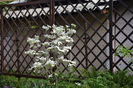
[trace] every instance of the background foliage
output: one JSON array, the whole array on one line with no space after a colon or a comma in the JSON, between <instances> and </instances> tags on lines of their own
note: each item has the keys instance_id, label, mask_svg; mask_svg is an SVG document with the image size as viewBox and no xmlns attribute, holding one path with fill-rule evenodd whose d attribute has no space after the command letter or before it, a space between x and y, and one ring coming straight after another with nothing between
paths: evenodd
<instances>
[{"instance_id":1,"label":"background foliage","mask_svg":"<svg viewBox=\"0 0 133 88\"><path fill-rule=\"evenodd\" d=\"M120 71L112 74L107 71L98 71L94 70L90 71L82 70L82 77L76 77L74 73L68 74L62 74L58 75L56 80L52 79L41 79L25 78L21 78L19 79L15 77L11 76L0 76L0 88L4 88L2 87L7 86L9 88L133 88L133 76L132 76L128 74L127 75L127 71Z\"/></svg>"}]
</instances>

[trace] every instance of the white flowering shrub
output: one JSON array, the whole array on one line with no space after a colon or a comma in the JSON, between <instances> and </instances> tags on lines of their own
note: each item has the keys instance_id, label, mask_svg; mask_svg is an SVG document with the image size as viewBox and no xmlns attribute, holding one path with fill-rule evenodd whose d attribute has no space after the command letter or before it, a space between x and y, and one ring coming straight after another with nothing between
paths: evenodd
<instances>
[{"instance_id":1,"label":"white flowering shrub","mask_svg":"<svg viewBox=\"0 0 133 88\"><path fill-rule=\"evenodd\" d=\"M34 72L43 73L47 75L51 74L52 73L52 69L56 67L56 68L59 67L59 64L64 63L66 63L67 67L71 67L76 65L76 62L74 61L68 60L64 58L64 56L70 49L71 51L72 46L71 46L74 41L72 37L71 37L75 32L76 34L76 30L74 28L77 26L73 24L71 24L71 27L67 25L65 26L55 26L57 25L49 26L50 25L44 26L42 28L45 32L46 30L46 34L45 34L42 36L38 36L36 35L32 38L28 38L27 41L29 43L30 47L30 49L24 53L27 54L33 57L34 59L35 57L35 62L30 69L34 71ZM42 42L41 43L40 37L44 37L44 38L49 41Z\"/></svg>"}]
</instances>

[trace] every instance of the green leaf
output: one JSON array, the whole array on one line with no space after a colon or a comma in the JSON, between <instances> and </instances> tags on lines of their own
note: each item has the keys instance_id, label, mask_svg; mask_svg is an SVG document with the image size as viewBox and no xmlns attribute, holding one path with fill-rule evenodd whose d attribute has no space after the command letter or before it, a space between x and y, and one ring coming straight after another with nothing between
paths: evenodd
<instances>
[{"instance_id":1,"label":"green leaf","mask_svg":"<svg viewBox=\"0 0 133 88\"><path fill-rule=\"evenodd\" d=\"M38 27L35 25L34 25L30 28L35 29Z\"/></svg>"}]
</instances>

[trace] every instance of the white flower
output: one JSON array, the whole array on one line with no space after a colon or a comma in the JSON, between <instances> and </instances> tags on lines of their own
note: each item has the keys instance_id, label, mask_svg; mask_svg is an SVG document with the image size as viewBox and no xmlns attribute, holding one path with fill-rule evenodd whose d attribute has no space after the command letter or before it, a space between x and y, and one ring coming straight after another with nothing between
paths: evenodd
<instances>
[{"instance_id":1,"label":"white flower","mask_svg":"<svg viewBox=\"0 0 133 88\"><path fill-rule=\"evenodd\" d=\"M38 44L35 46L39 47L42 45Z\"/></svg>"},{"instance_id":2,"label":"white flower","mask_svg":"<svg viewBox=\"0 0 133 88\"><path fill-rule=\"evenodd\" d=\"M34 35L35 39L37 39L38 41L39 37L40 36L35 35L35 37Z\"/></svg>"},{"instance_id":3,"label":"white flower","mask_svg":"<svg viewBox=\"0 0 133 88\"><path fill-rule=\"evenodd\" d=\"M41 44L44 46L47 47L51 44L49 42L45 42Z\"/></svg>"},{"instance_id":4,"label":"white flower","mask_svg":"<svg viewBox=\"0 0 133 88\"><path fill-rule=\"evenodd\" d=\"M50 33L57 34L58 36L64 34L65 30L64 28L57 27L56 29L52 29L54 30Z\"/></svg>"},{"instance_id":5,"label":"white flower","mask_svg":"<svg viewBox=\"0 0 133 88\"><path fill-rule=\"evenodd\" d=\"M27 42L31 44L37 43L41 42L37 39L33 38L28 38Z\"/></svg>"},{"instance_id":6,"label":"white flower","mask_svg":"<svg viewBox=\"0 0 133 88\"><path fill-rule=\"evenodd\" d=\"M65 25L66 28L69 28L71 26Z\"/></svg>"},{"instance_id":7,"label":"white flower","mask_svg":"<svg viewBox=\"0 0 133 88\"><path fill-rule=\"evenodd\" d=\"M46 26L50 29L52 27L49 25Z\"/></svg>"},{"instance_id":8,"label":"white flower","mask_svg":"<svg viewBox=\"0 0 133 88\"><path fill-rule=\"evenodd\" d=\"M41 53L42 54L46 52L42 51L38 51L38 53Z\"/></svg>"},{"instance_id":9,"label":"white flower","mask_svg":"<svg viewBox=\"0 0 133 88\"><path fill-rule=\"evenodd\" d=\"M76 66L76 62L75 61L71 61L68 65L68 67Z\"/></svg>"},{"instance_id":10,"label":"white flower","mask_svg":"<svg viewBox=\"0 0 133 88\"><path fill-rule=\"evenodd\" d=\"M36 62L34 63L32 68L37 68L42 66L42 63L38 62Z\"/></svg>"},{"instance_id":11,"label":"white flower","mask_svg":"<svg viewBox=\"0 0 133 88\"><path fill-rule=\"evenodd\" d=\"M71 26L75 28L77 26L75 24L71 24Z\"/></svg>"},{"instance_id":12,"label":"white flower","mask_svg":"<svg viewBox=\"0 0 133 88\"><path fill-rule=\"evenodd\" d=\"M72 60L63 59L63 63L64 62L70 63L71 61Z\"/></svg>"},{"instance_id":13,"label":"white flower","mask_svg":"<svg viewBox=\"0 0 133 88\"><path fill-rule=\"evenodd\" d=\"M49 27L43 25L42 28L46 30L46 31L49 30Z\"/></svg>"},{"instance_id":14,"label":"white flower","mask_svg":"<svg viewBox=\"0 0 133 88\"><path fill-rule=\"evenodd\" d=\"M76 65L76 62L75 61L71 61L71 64Z\"/></svg>"},{"instance_id":15,"label":"white flower","mask_svg":"<svg viewBox=\"0 0 133 88\"><path fill-rule=\"evenodd\" d=\"M68 67L76 66L76 62L75 61L71 61L71 59L68 65Z\"/></svg>"},{"instance_id":16,"label":"white flower","mask_svg":"<svg viewBox=\"0 0 133 88\"><path fill-rule=\"evenodd\" d=\"M81 86L81 83L77 82L75 84L79 86Z\"/></svg>"},{"instance_id":17,"label":"white flower","mask_svg":"<svg viewBox=\"0 0 133 88\"><path fill-rule=\"evenodd\" d=\"M67 39L66 40L67 43L72 43L73 41L73 39L71 38Z\"/></svg>"},{"instance_id":18,"label":"white flower","mask_svg":"<svg viewBox=\"0 0 133 88\"><path fill-rule=\"evenodd\" d=\"M65 36L61 36L57 39L61 40L65 40L68 39L68 36L64 35Z\"/></svg>"},{"instance_id":19,"label":"white flower","mask_svg":"<svg viewBox=\"0 0 133 88\"><path fill-rule=\"evenodd\" d=\"M57 50L62 53L66 53L66 50L60 49L60 47L56 46Z\"/></svg>"},{"instance_id":20,"label":"white flower","mask_svg":"<svg viewBox=\"0 0 133 88\"><path fill-rule=\"evenodd\" d=\"M42 56L47 56L49 52L46 50L44 51L39 51L38 50L37 55L41 57Z\"/></svg>"},{"instance_id":21,"label":"white flower","mask_svg":"<svg viewBox=\"0 0 133 88\"><path fill-rule=\"evenodd\" d=\"M64 46L64 50L69 50L67 51L71 50L72 47L70 46Z\"/></svg>"},{"instance_id":22,"label":"white flower","mask_svg":"<svg viewBox=\"0 0 133 88\"><path fill-rule=\"evenodd\" d=\"M46 61L48 59L44 57L39 57L41 58L37 58L42 61Z\"/></svg>"},{"instance_id":23,"label":"white flower","mask_svg":"<svg viewBox=\"0 0 133 88\"><path fill-rule=\"evenodd\" d=\"M53 76L53 74L47 76L50 78L54 77Z\"/></svg>"},{"instance_id":24,"label":"white flower","mask_svg":"<svg viewBox=\"0 0 133 88\"><path fill-rule=\"evenodd\" d=\"M40 47L40 46L39 42L40 44L39 36L36 36L35 34L34 38L28 38L27 41L30 45L30 49L31 48L35 47L34 48ZM35 46L35 44L36 44L36 45Z\"/></svg>"},{"instance_id":25,"label":"white flower","mask_svg":"<svg viewBox=\"0 0 133 88\"><path fill-rule=\"evenodd\" d=\"M45 66L48 66L55 67L56 63L57 62L49 59L45 64Z\"/></svg>"},{"instance_id":26,"label":"white flower","mask_svg":"<svg viewBox=\"0 0 133 88\"><path fill-rule=\"evenodd\" d=\"M55 40L53 40L52 43L59 46L63 44L62 42L57 39Z\"/></svg>"},{"instance_id":27,"label":"white flower","mask_svg":"<svg viewBox=\"0 0 133 88\"><path fill-rule=\"evenodd\" d=\"M58 58L59 60L59 62L63 62L64 58L64 56L60 56L62 57Z\"/></svg>"},{"instance_id":28,"label":"white flower","mask_svg":"<svg viewBox=\"0 0 133 88\"><path fill-rule=\"evenodd\" d=\"M68 66L68 67L72 67L74 65L69 63Z\"/></svg>"},{"instance_id":29,"label":"white flower","mask_svg":"<svg viewBox=\"0 0 133 88\"><path fill-rule=\"evenodd\" d=\"M31 49L27 51L26 50L25 54L32 55L36 55L37 54L35 50L31 50Z\"/></svg>"},{"instance_id":30,"label":"white flower","mask_svg":"<svg viewBox=\"0 0 133 88\"><path fill-rule=\"evenodd\" d=\"M56 45L58 44L58 40L56 39L57 40L53 40L52 43Z\"/></svg>"},{"instance_id":31,"label":"white flower","mask_svg":"<svg viewBox=\"0 0 133 88\"><path fill-rule=\"evenodd\" d=\"M60 36L58 39L58 40L67 42L68 43L74 42L72 41L74 40L70 37L65 35L64 36Z\"/></svg>"},{"instance_id":32,"label":"white flower","mask_svg":"<svg viewBox=\"0 0 133 88\"><path fill-rule=\"evenodd\" d=\"M67 33L68 34L70 34L71 35L76 33L76 30L72 29L69 29Z\"/></svg>"},{"instance_id":33,"label":"white flower","mask_svg":"<svg viewBox=\"0 0 133 88\"><path fill-rule=\"evenodd\" d=\"M71 46L67 46L61 47L55 46L59 52L63 53L67 53L71 48Z\"/></svg>"},{"instance_id":34,"label":"white flower","mask_svg":"<svg viewBox=\"0 0 133 88\"><path fill-rule=\"evenodd\" d=\"M45 34L44 37L49 39L53 39L57 37L55 35L51 35Z\"/></svg>"},{"instance_id":35,"label":"white flower","mask_svg":"<svg viewBox=\"0 0 133 88\"><path fill-rule=\"evenodd\" d=\"M51 46L46 49L49 51L54 51L56 48L56 46Z\"/></svg>"}]
</instances>

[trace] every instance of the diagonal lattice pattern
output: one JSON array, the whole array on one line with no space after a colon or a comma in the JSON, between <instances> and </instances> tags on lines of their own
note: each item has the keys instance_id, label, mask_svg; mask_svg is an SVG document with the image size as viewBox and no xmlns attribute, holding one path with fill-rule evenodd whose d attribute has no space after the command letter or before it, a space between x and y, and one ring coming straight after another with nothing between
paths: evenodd
<instances>
[{"instance_id":1,"label":"diagonal lattice pattern","mask_svg":"<svg viewBox=\"0 0 133 88\"><path fill-rule=\"evenodd\" d=\"M72 37L76 40L75 41L74 45L72 49L66 56L67 60L68 59L76 60L78 64L77 64L76 68L79 69L83 68L88 69L92 66L96 68L97 69L107 68L108 67L107 64L109 55L106 53L109 48L107 39L108 40L107 36L109 32L108 30L109 30L106 24L108 19L109 19L107 15L103 14L97 15L97 12L96 14L95 9L99 9L99 13L101 10L101 12L109 6L107 5L106 5L102 8L94 4L98 4L100 2L95 3L92 1L84 3L71 4L73 3L72 2L68 2L70 6L65 6L60 2L58 2L59 6L55 8L55 11L58 12L58 8L62 8L63 9L62 12L57 13L55 18L57 24L66 24L73 23L77 25L78 26L77 30L77 34ZM103 17L104 18L100 19L102 15ZM91 5L93 7L87 7ZM80 73L78 70L76 71L79 73ZM80 5L80 9L78 8ZM70 8L69 9L69 10L66 9ZM59 15L62 14L64 15ZM64 14L65 12L66 14ZM65 15L67 14L67 16ZM80 0L79 1L80 3ZM84 12L81 12L82 11Z\"/></svg>"},{"instance_id":2,"label":"diagonal lattice pattern","mask_svg":"<svg viewBox=\"0 0 133 88\"><path fill-rule=\"evenodd\" d=\"M77 25L76 31L77 29L77 34L76 34L72 36L75 41L74 43L71 51L65 55L65 58L69 59L74 60L77 62L76 69L77 67L77 73L80 74L80 70L81 68L88 69L93 66L94 67L98 70L99 69L108 68L109 63L108 65L109 54L107 53L109 50L109 37L107 37L109 33L109 27L107 26L107 22L109 18L108 15L110 14L104 14L104 10L108 8L109 6L105 0L105 2L104 6L100 6L98 5L102 2L87 1L77 0L77 2L66 1L66 3L62 3L61 1L57 1L55 4L54 10L55 18L55 24L60 25L69 25L73 23ZM50 18L50 12L49 3L41 3L43 2L36 4L24 4L16 5L14 8L12 5L8 5L7 8L2 7L4 19L4 30L5 28L4 35L4 59L4 68L3 72L8 74L23 75L31 75L37 76L37 74L36 74L29 70L29 69L34 62L34 58L31 58L31 57L24 54L24 53L28 48L29 47L26 41L27 37L36 35L40 35L44 32L41 31L41 26L44 25L49 24ZM67 71L67 69L63 63L61 66L63 68L62 71ZM43 74L42 74L38 76L43 76ZM44 41L43 38L42 41Z\"/></svg>"},{"instance_id":3,"label":"diagonal lattice pattern","mask_svg":"<svg viewBox=\"0 0 133 88\"><path fill-rule=\"evenodd\" d=\"M49 14L49 9L43 9L42 6L46 7L44 6L47 4L48 7L48 3L42 3L44 5L39 4L21 5L23 6L19 5L14 7L11 5L7 6L7 8L3 7L3 8L4 26L5 31L4 32L5 36L4 34L4 62L3 71L4 73L13 74L24 75L28 75L33 74L33 72L29 70L29 69L34 62L34 58L32 58L29 56L25 55L24 51L25 52L28 48L29 46L27 43L27 38L36 35L40 35L44 33L41 30L41 26L49 23L49 15L45 15L48 14ZM46 8L48 8L47 6ZM43 13L43 17L42 15ZM43 39L42 41L44 41ZM34 75L36 75L35 73ZM45 19L47 20L44 20Z\"/></svg>"},{"instance_id":4,"label":"diagonal lattice pattern","mask_svg":"<svg viewBox=\"0 0 133 88\"><path fill-rule=\"evenodd\" d=\"M114 37L113 39L114 45L114 51L115 53L115 49L120 45L124 46L125 47L130 47L131 50L133 48L132 44L133 46L133 29L132 31L133 25L133 18L132 13L133 15L132 4L131 6L132 1L128 1L128 3L126 0L122 1L123 0L118 0L117 9L115 6L114 11L114 15L115 13L114 20L115 24L114 25L114 35L113 33ZM117 56L118 57L114 57L114 70L125 70L129 69L132 73L133 69L131 65L133 64L130 61L131 58L129 58Z\"/></svg>"}]
</instances>

